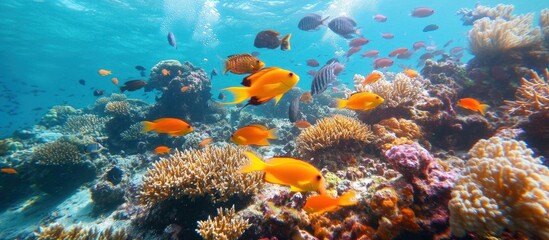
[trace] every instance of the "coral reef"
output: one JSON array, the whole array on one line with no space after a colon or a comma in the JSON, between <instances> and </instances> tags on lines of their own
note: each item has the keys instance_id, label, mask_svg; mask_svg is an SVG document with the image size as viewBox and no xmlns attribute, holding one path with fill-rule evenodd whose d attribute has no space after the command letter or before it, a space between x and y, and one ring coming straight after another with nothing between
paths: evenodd
<instances>
[{"instance_id":1,"label":"coral reef","mask_svg":"<svg viewBox=\"0 0 549 240\"><path fill-rule=\"evenodd\" d=\"M116 116L122 116L129 115L130 113L130 107L127 101L109 101L105 106L105 113Z\"/></svg>"},{"instance_id":2,"label":"coral reef","mask_svg":"<svg viewBox=\"0 0 549 240\"><path fill-rule=\"evenodd\" d=\"M217 215L213 219L209 215L207 220L203 221L198 221L198 227L197 231L203 239L208 240L227 240L238 239L246 229L250 227L251 224L246 220L236 214L234 206L229 209L219 208L217 210Z\"/></svg>"},{"instance_id":3,"label":"coral reef","mask_svg":"<svg viewBox=\"0 0 549 240\"><path fill-rule=\"evenodd\" d=\"M402 73L397 73L392 79L392 81L387 80L387 75L380 72L383 77L379 80L372 84L363 84L364 76L356 74L353 79L355 83L355 89L359 92L372 92L382 97L386 101L377 108L393 108L406 106L410 106L422 96L425 96L424 89L424 83L415 78L413 79Z\"/></svg>"},{"instance_id":4,"label":"coral reef","mask_svg":"<svg viewBox=\"0 0 549 240\"><path fill-rule=\"evenodd\" d=\"M507 110L512 114L522 115L527 116L537 111L545 110L549 110L549 85L546 80L549 79L549 70L546 68L544 72L544 77L540 77L535 71L531 70L532 78L529 80L523 77L519 88L517 88L515 95L515 100L513 101L506 100L505 102Z\"/></svg>"},{"instance_id":5,"label":"coral reef","mask_svg":"<svg viewBox=\"0 0 549 240\"><path fill-rule=\"evenodd\" d=\"M452 194L452 198L449 203L451 232L460 238L469 232L475 233L480 237L501 236L505 230L512 232L520 232L534 238L549 239L549 220L546 215L549 210L549 169L541 164L540 159L532 157L533 153L524 142L497 137L493 137L487 140L481 140L468 152L471 157L467 162L465 173L458 179Z\"/></svg>"},{"instance_id":6,"label":"coral reef","mask_svg":"<svg viewBox=\"0 0 549 240\"><path fill-rule=\"evenodd\" d=\"M337 160L349 155L360 153L371 140L373 136L369 126L362 123L356 119L340 115L335 115L331 117L320 119L320 120L312 126L302 131L296 139L297 153L302 157L306 159L313 159L323 164L328 164L330 168L337 169Z\"/></svg>"},{"instance_id":7,"label":"coral reef","mask_svg":"<svg viewBox=\"0 0 549 240\"><path fill-rule=\"evenodd\" d=\"M69 142L61 141L55 141L44 145L35 149L33 156L34 160L39 164L44 165L72 165L81 163L82 161L78 147L76 145Z\"/></svg>"},{"instance_id":8,"label":"coral reef","mask_svg":"<svg viewBox=\"0 0 549 240\"><path fill-rule=\"evenodd\" d=\"M69 117L73 115L77 115L81 114L81 110L78 110L71 106L53 106L53 107L49 109L47 113L41 119L39 124L46 127L50 127L63 124L68 118Z\"/></svg>"},{"instance_id":9,"label":"coral reef","mask_svg":"<svg viewBox=\"0 0 549 240\"><path fill-rule=\"evenodd\" d=\"M474 22L485 17L492 20L499 18L506 20L510 20L515 17L512 14L514 9L514 5L499 4L492 8L478 4L474 9L468 9L464 8L460 9L457 13L458 15L462 15L461 20L463 21L463 25L473 25Z\"/></svg>"},{"instance_id":10,"label":"coral reef","mask_svg":"<svg viewBox=\"0 0 549 240\"><path fill-rule=\"evenodd\" d=\"M549 109L544 109L546 110L541 110L534 113L529 116L528 119L520 123L519 127L524 130L525 136L525 140L528 144L530 146L536 150L542 155L549 160L549 124L547 124L549 121Z\"/></svg>"},{"instance_id":11,"label":"coral reef","mask_svg":"<svg viewBox=\"0 0 549 240\"><path fill-rule=\"evenodd\" d=\"M40 227L39 231L35 233L39 240L70 240L74 239L99 240L126 240L131 238L127 234L124 229L118 230L114 230L114 228L110 227L107 228L102 231L95 228L85 228L81 226L75 226L70 229L66 229L62 225L58 224L54 224L46 227Z\"/></svg>"},{"instance_id":12,"label":"coral reef","mask_svg":"<svg viewBox=\"0 0 549 240\"><path fill-rule=\"evenodd\" d=\"M540 21L539 19L541 29L544 36L544 38L547 48L549 45L549 10L547 7L540 12Z\"/></svg>"},{"instance_id":13,"label":"coral reef","mask_svg":"<svg viewBox=\"0 0 549 240\"><path fill-rule=\"evenodd\" d=\"M93 186L90 190L91 194L91 198L94 203L94 207L96 211L100 211L106 209L110 209L117 206L125 201L124 196L125 191L122 187L114 185L112 182L102 181Z\"/></svg>"},{"instance_id":14,"label":"coral reef","mask_svg":"<svg viewBox=\"0 0 549 240\"><path fill-rule=\"evenodd\" d=\"M104 134L105 124L108 119L91 114L85 114L81 115L69 116L64 125L63 129L68 132L76 134L90 135L97 136L103 136Z\"/></svg>"}]
</instances>

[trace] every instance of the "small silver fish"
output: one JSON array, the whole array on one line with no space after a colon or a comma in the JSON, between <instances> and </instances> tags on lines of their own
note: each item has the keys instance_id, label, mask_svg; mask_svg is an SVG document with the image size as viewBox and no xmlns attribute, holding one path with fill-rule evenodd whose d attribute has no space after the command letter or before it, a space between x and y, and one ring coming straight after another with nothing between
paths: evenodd
<instances>
[{"instance_id":1,"label":"small silver fish","mask_svg":"<svg viewBox=\"0 0 549 240\"><path fill-rule=\"evenodd\" d=\"M167 36L168 42L169 44L177 49L177 45L175 35L171 32L169 32Z\"/></svg>"},{"instance_id":2,"label":"small silver fish","mask_svg":"<svg viewBox=\"0 0 549 240\"><path fill-rule=\"evenodd\" d=\"M96 153L100 152L104 150L106 150L107 149L100 144L98 143L92 143L87 145L86 146L86 152L89 153Z\"/></svg>"}]
</instances>

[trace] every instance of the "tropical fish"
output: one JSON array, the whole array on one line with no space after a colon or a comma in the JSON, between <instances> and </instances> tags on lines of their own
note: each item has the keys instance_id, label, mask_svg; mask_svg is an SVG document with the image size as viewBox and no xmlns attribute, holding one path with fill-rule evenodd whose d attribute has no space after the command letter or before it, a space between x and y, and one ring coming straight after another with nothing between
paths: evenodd
<instances>
[{"instance_id":1,"label":"tropical fish","mask_svg":"<svg viewBox=\"0 0 549 240\"><path fill-rule=\"evenodd\" d=\"M167 76L170 75L170 71L166 69L162 69L161 72L163 76Z\"/></svg>"},{"instance_id":2,"label":"tropical fish","mask_svg":"<svg viewBox=\"0 0 549 240\"><path fill-rule=\"evenodd\" d=\"M313 96L317 94L319 94L323 92L327 89L328 85L334 81L337 76L336 71L337 73L337 68L342 68L343 66L337 60L329 63L323 66L314 76L313 81L311 87L311 93Z\"/></svg>"},{"instance_id":3,"label":"tropical fish","mask_svg":"<svg viewBox=\"0 0 549 240\"><path fill-rule=\"evenodd\" d=\"M449 45L453 43L453 40L450 40L446 42L443 46L443 48L445 48L449 46Z\"/></svg>"},{"instance_id":4,"label":"tropical fish","mask_svg":"<svg viewBox=\"0 0 549 240\"><path fill-rule=\"evenodd\" d=\"M298 128L307 128L311 126L311 125L308 121L304 120L298 120L296 121L295 121L294 125Z\"/></svg>"},{"instance_id":5,"label":"tropical fish","mask_svg":"<svg viewBox=\"0 0 549 240\"><path fill-rule=\"evenodd\" d=\"M181 92L185 92L189 90L191 88L188 86L182 86L180 90Z\"/></svg>"},{"instance_id":6,"label":"tropical fish","mask_svg":"<svg viewBox=\"0 0 549 240\"><path fill-rule=\"evenodd\" d=\"M213 69L212 70L210 74L210 79L213 79L213 76L217 76L218 74L216 69L215 68Z\"/></svg>"},{"instance_id":7,"label":"tropical fish","mask_svg":"<svg viewBox=\"0 0 549 240\"><path fill-rule=\"evenodd\" d=\"M333 19L329 22L328 27L335 33L347 39L353 38L353 34L360 35L359 29L355 28L357 24L354 20L348 17L345 17L341 16L343 17L338 17Z\"/></svg>"},{"instance_id":8,"label":"tropical fish","mask_svg":"<svg viewBox=\"0 0 549 240\"><path fill-rule=\"evenodd\" d=\"M485 111L490 106L486 104L482 104L477 100L473 98L463 98L458 100L457 105L465 109L466 109L481 113L481 115L484 115Z\"/></svg>"},{"instance_id":9,"label":"tropical fish","mask_svg":"<svg viewBox=\"0 0 549 240\"><path fill-rule=\"evenodd\" d=\"M142 80L131 80L124 83L124 86L122 86L121 85L120 90L122 94L124 91L135 91L140 89L144 87L144 86L148 83Z\"/></svg>"},{"instance_id":10,"label":"tropical fish","mask_svg":"<svg viewBox=\"0 0 549 240\"><path fill-rule=\"evenodd\" d=\"M242 74L255 73L260 69L264 67L264 63L258 59L251 55L246 53L247 54L243 54L231 55L227 57L229 58L225 60L225 67L223 72L224 74L228 71L237 74Z\"/></svg>"},{"instance_id":11,"label":"tropical fish","mask_svg":"<svg viewBox=\"0 0 549 240\"><path fill-rule=\"evenodd\" d=\"M405 68L403 72L404 72L405 75L411 78L415 78L419 76L418 72L412 69L406 68Z\"/></svg>"},{"instance_id":12,"label":"tropical fish","mask_svg":"<svg viewBox=\"0 0 549 240\"><path fill-rule=\"evenodd\" d=\"M451 48L450 51L451 54L455 55L463 51L464 50L466 49L462 47L453 47L455 48Z\"/></svg>"},{"instance_id":13,"label":"tropical fish","mask_svg":"<svg viewBox=\"0 0 549 240\"><path fill-rule=\"evenodd\" d=\"M383 77L381 73L377 71L374 71L368 75L362 83L363 85L370 84L374 83Z\"/></svg>"},{"instance_id":14,"label":"tropical fish","mask_svg":"<svg viewBox=\"0 0 549 240\"><path fill-rule=\"evenodd\" d=\"M271 129L267 129L265 126L258 124L253 124L241 128L236 131L231 135L230 140L234 143L238 145L249 145L268 146L269 144L268 139L277 139L276 130L275 128Z\"/></svg>"},{"instance_id":15,"label":"tropical fish","mask_svg":"<svg viewBox=\"0 0 549 240\"><path fill-rule=\"evenodd\" d=\"M294 122L298 119L299 115L299 106L300 98L296 97L292 99L292 100L290 103L288 112L289 120L290 122Z\"/></svg>"},{"instance_id":16,"label":"tropical fish","mask_svg":"<svg viewBox=\"0 0 549 240\"><path fill-rule=\"evenodd\" d=\"M171 150L172 149L165 146L159 146L154 149L154 151L155 153L161 155L168 154Z\"/></svg>"},{"instance_id":17,"label":"tropical fish","mask_svg":"<svg viewBox=\"0 0 549 240\"><path fill-rule=\"evenodd\" d=\"M113 73L109 70L102 69L98 70L98 74L102 76L104 76L112 74Z\"/></svg>"},{"instance_id":18,"label":"tropical fish","mask_svg":"<svg viewBox=\"0 0 549 240\"><path fill-rule=\"evenodd\" d=\"M119 82L118 78L114 77L111 79L111 81L114 85L118 85L119 83Z\"/></svg>"},{"instance_id":19,"label":"tropical fish","mask_svg":"<svg viewBox=\"0 0 549 240\"><path fill-rule=\"evenodd\" d=\"M428 25L423 28L423 32L428 32L437 30L439 28L438 25L434 24L430 24Z\"/></svg>"},{"instance_id":20,"label":"tropical fish","mask_svg":"<svg viewBox=\"0 0 549 240\"><path fill-rule=\"evenodd\" d=\"M255 57L259 56L261 54L259 52L255 51L251 52L251 55Z\"/></svg>"},{"instance_id":21,"label":"tropical fish","mask_svg":"<svg viewBox=\"0 0 549 240\"><path fill-rule=\"evenodd\" d=\"M379 51L377 50L369 50L360 55L363 57L378 57L379 55Z\"/></svg>"},{"instance_id":22,"label":"tropical fish","mask_svg":"<svg viewBox=\"0 0 549 240\"><path fill-rule=\"evenodd\" d=\"M218 99L221 100L225 100L226 97L224 93L222 92L221 91L218 95Z\"/></svg>"},{"instance_id":23,"label":"tropical fish","mask_svg":"<svg viewBox=\"0 0 549 240\"><path fill-rule=\"evenodd\" d=\"M80 82L78 83L84 86L86 85L86 81L83 79L81 79L77 82Z\"/></svg>"},{"instance_id":24,"label":"tropical fish","mask_svg":"<svg viewBox=\"0 0 549 240\"><path fill-rule=\"evenodd\" d=\"M359 46L355 47L353 47L349 49L346 55L347 59L348 58L357 52L361 50L361 47Z\"/></svg>"},{"instance_id":25,"label":"tropical fish","mask_svg":"<svg viewBox=\"0 0 549 240\"><path fill-rule=\"evenodd\" d=\"M313 95L312 97L311 92L307 91L303 93L300 98L300 101L304 103L311 103L313 100Z\"/></svg>"},{"instance_id":26,"label":"tropical fish","mask_svg":"<svg viewBox=\"0 0 549 240\"><path fill-rule=\"evenodd\" d=\"M87 144L86 147L85 151L88 153L97 153L102 151L106 149L106 148L101 145L102 144L96 143L89 143L91 144Z\"/></svg>"},{"instance_id":27,"label":"tropical fish","mask_svg":"<svg viewBox=\"0 0 549 240\"><path fill-rule=\"evenodd\" d=\"M248 104L259 105L264 103L274 98L275 98L275 104L277 104L283 95L293 87L296 85L299 80L299 76L291 71L275 67L266 68L259 71L244 78L242 84L246 87L231 87L223 89L231 92L235 97L234 101L223 103L224 104L237 104L242 102L249 98Z\"/></svg>"},{"instance_id":28,"label":"tropical fish","mask_svg":"<svg viewBox=\"0 0 549 240\"><path fill-rule=\"evenodd\" d=\"M385 22L387 21L387 17L381 14L377 14L373 16L373 19L377 22Z\"/></svg>"},{"instance_id":29,"label":"tropical fish","mask_svg":"<svg viewBox=\"0 0 549 240\"><path fill-rule=\"evenodd\" d=\"M168 134L174 136L181 136L189 133L193 131L193 129L191 125L184 121L176 118L161 118L152 122L148 121L143 121L144 126L143 131L145 132L154 131L158 133L163 133Z\"/></svg>"},{"instance_id":30,"label":"tropical fish","mask_svg":"<svg viewBox=\"0 0 549 240\"><path fill-rule=\"evenodd\" d=\"M102 96L104 94L104 90L99 89L95 89L93 92L93 95L96 96Z\"/></svg>"},{"instance_id":31,"label":"tropical fish","mask_svg":"<svg viewBox=\"0 0 549 240\"><path fill-rule=\"evenodd\" d=\"M281 39L281 43L280 46L282 51L291 50L290 42L291 34L287 34L286 36Z\"/></svg>"},{"instance_id":32,"label":"tropical fish","mask_svg":"<svg viewBox=\"0 0 549 240\"><path fill-rule=\"evenodd\" d=\"M167 36L167 39L169 44L177 49L177 45L175 35L171 32L169 32Z\"/></svg>"},{"instance_id":33,"label":"tropical fish","mask_svg":"<svg viewBox=\"0 0 549 240\"><path fill-rule=\"evenodd\" d=\"M317 71L315 70L311 70L307 71L307 74L313 76L314 77L317 73Z\"/></svg>"},{"instance_id":34,"label":"tropical fish","mask_svg":"<svg viewBox=\"0 0 549 240\"><path fill-rule=\"evenodd\" d=\"M378 95L373 93L367 92L359 92L351 95L348 100L336 98L337 104L337 108L345 108L353 110L360 110L365 111L373 109L383 103L384 99Z\"/></svg>"},{"instance_id":35,"label":"tropical fish","mask_svg":"<svg viewBox=\"0 0 549 240\"><path fill-rule=\"evenodd\" d=\"M212 142L214 140L211 138L205 138L205 139L201 141L198 145L199 148L203 148Z\"/></svg>"},{"instance_id":36,"label":"tropical fish","mask_svg":"<svg viewBox=\"0 0 549 240\"><path fill-rule=\"evenodd\" d=\"M382 68L384 68L392 66L394 62L392 59L388 58L377 58L379 59L375 59L373 65L375 69Z\"/></svg>"},{"instance_id":37,"label":"tropical fish","mask_svg":"<svg viewBox=\"0 0 549 240\"><path fill-rule=\"evenodd\" d=\"M264 179L267 182L286 186L290 186L290 190L295 192L316 191L321 194L326 194L325 185L325 180L318 169L317 169L312 165L304 161L295 158L279 157L275 157L266 162L262 161L258 156L250 152L244 152L244 155L250 159L250 164L239 170L240 173L244 173L257 171L261 171L265 172Z\"/></svg>"},{"instance_id":38,"label":"tropical fish","mask_svg":"<svg viewBox=\"0 0 549 240\"><path fill-rule=\"evenodd\" d=\"M317 67L319 66L319 62L317 60L313 59L308 59L306 62L308 66L313 67Z\"/></svg>"},{"instance_id":39,"label":"tropical fish","mask_svg":"<svg viewBox=\"0 0 549 240\"><path fill-rule=\"evenodd\" d=\"M423 41L418 41L414 43L413 42L413 46L414 50L417 50L421 48L425 48L426 46L425 42Z\"/></svg>"},{"instance_id":40,"label":"tropical fish","mask_svg":"<svg viewBox=\"0 0 549 240\"><path fill-rule=\"evenodd\" d=\"M434 15L434 10L432 8L424 7L417 7L411 12L411 16L421 18L431 16L433 13Z\"/></svg>"},{"instance_id":41,"label":"tropical fish","mask_svg":"<svg viewBox=\"0 0 549 240\"><path fill-rule=\"evenodd\" d=\"M354 205L358 203L357 194L355 191L351 190L337 198L333 198L328 195L317 195L309 197L306 202L303 208L306 212L311 213L322 214L322 213L335 211L344 206L350 206Z\"/></svg>"},{"instance_id":42,"label":"tropical fish","mask_svg":"<svg viewBox=\"0 0 549 240\"><path fill-rule=\"evenodd\" d=\"M17 171L13 168L9 168L5 167L7 168L3 168L0 170L2 173L13 174L17 174Z\"/></svg>"},{"instance_id":43,"label":"tropical fish","mask_svg":"<svg viewBox=\"0 0 549 240\"><path fill-rule=\"evenodd\" d=\"M278 39L279 33L273 30L265 30L258 33L254 41L254 46L258 48L265 48L274 49L279 47L280 46L282 51L289 50L290 50L290 40L291 34L288 34L281 39L280 40Z\"/></svg>"},{"instance_id":44,"label":"tropical fish","mask_svg":"<svg viewBox=\"0 0 549 240\"><path fill-rule=\"evenodd\" d=\"M325 25L324 23L329 17L329 16L323 19L322 19L321 15L310 13L305 16L299 21L298 26L299 29L305 31L313 31L318 30L320 25Z\"/></svg>"},{"instance_id":45,"label":"tropical fish","mask_svg":"<svg viewBox=\"0 0 549 240\"><path fill-rule=\"evenodd\" d=\"M382 38L387 39L392 39L394 38L394 34L386 32L387 33L381 33Z\"/></svg>"},{"instance_id":46,"label":"tropical fish","mask_svg":"<svg viewBox=\"0 0 549 240\"><path fill-rule=\"evenodd\" d=\"M408 50L406 50L406 51L397 55L397 59L409 59L412 55L415 52Z\"/></svg>"},{"instance_id":47,"label":"tropical fish","mask_svg":"<svg viewBox=\"0 0 549 240\"><path fill-rule=\"evenodd\" d=\"M365 38L361 37L353 39L350 43L349 41L349 46L352 47L359 47L369 43L369 40Z\"/></svg>"},{"instance_id":48,"label":"tropical fish","mask_svg":"<svg viewBox=\"0 0 549 240\"><path fill-rule=\"evenodd\" d=\"M138 65L136 65L135 68L136 70L141 71L145 71L146 70L145 67Z\"/></svg>"},{"instance_id":49,"label":"tropical fish","mask_svg":"<svg viewBox=\"0 0 549 240\"><path fill-rule=\"evenodd\" d=\"M391 57L393 57L407 52L409 50L406 48L397 48L393 50L393 52L392 50L388 56Z\"/></svg>"}]
</instances>

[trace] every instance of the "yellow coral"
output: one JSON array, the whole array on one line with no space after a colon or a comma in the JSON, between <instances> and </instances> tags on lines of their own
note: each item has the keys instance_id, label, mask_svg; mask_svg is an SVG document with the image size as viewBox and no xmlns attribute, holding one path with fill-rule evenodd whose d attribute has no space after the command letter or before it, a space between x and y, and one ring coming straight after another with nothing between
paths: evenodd
<instances>
[{"instance_id":1,"label":"yellow coral","mask_svg":"<svg viewBox=\"0 0 549 240\"><path fill-rule=\"evenodd\" d=\"M49 143L45 144L35 149L33 154L33 158L38 164L47 165L58 165L77 164L82 162L80 154L78 147L74 144L68 142L62 141L56 141Z\"/></svg>"},{"instance_id":2,"label":"yellow coral","mask_svg":"<svg viewBox=\"0 0 549 240\"><path fill-rule=\"evenodd\" d=\"M481 140L473 146L469 153L471 157L467 163L466 171L463 176L459 178L452 193L452 198L449 202L451 232L459 237L463 236L468 232L473 232L483 236L500 236L505 228L513 232L520 232L536 238L549 239L549 220L548 216L549 208L549 169L541 164L540 159L532 157L533 152L528 148L524 142L494 137L487 140Z\"/></svg>"},{"instance_id":3,"label":"yellow coral","mask_svg":"<svg viewBox=\"0 0 549 240\"><path fill-rule=\"evenodd\" d=\"M105 112L116 116L121 116L128 115L130 110L130 106L129 106L128 102L124 101L111 101L113 102L108 102L105 106Z\"/></svg>"},{"instance_id":4,"label":"yellow coral","mask_svg":"<svg viewBox=\"0 0 549 240\"><path fill-rule=\"evenodd\" d=\"M545 109L549 109L549 85L546 80L549 79L549 72L546 68L544 74L545 79L539 76L535 71L531 70L533 77L530 81L523 77L521 81L521 86L516 90L515 97L515 101L505 101L506 107L509 112L513 114L524 115L529 115L537 111Z\"/></svg>"},{"instance_id":5,"label":"yellow coral","mask_svg":"<svg viewBox=\"0 0 549 240\"><path fill-rule=\"evenodd\" d=\"M232 208L228 209L218 208L217 211L218 215L212 219L209 215L207 220L203 221L198 221L198 228L196 231L203 239L208 240L229 240L238 239L243 232L251 226L248 221L237 215L233 204Z\"/></svg>"},{"instance_id":6,"label":"yellow coral","mask_svg":"<svg viewBox=\"0 0 549 240\"><path fill-rule=\"evenodd\" d=\"M81 226L76 226L70 229L65 229L62 225L58 224L54 224L47 227L40 227L40 231L35 233L39 240L71 240L76 239L99 240L124 240L128 239L128 237L124 230L115 231L111 226L103 231L100 231L95 228L86 229Z\"/></svg>"},{"instance_id":7,"label":"yellow coral","mask_svg":"<svg viewBox=\"0 0 549 240\"><path fill-rule=\"evenodd\" d=\"M372 92L380 96L385 100L383 104L377 108L385 108L389 107L393 108L398 106L411 105L426 94L424 90L424 83L417 78L411 78L402 73L397 73L392 81L387 80L386 75L380 72L383 78L372 84L363 84L364 77L358 74L356 74L354 78L355 90L358 92Z\"/></svg>"},{"instance_id":8,"label":"yellow coral","mask_svg":"<svg viewBox=\"0 0 549 240\"><path fill-rule=\"evenodd\" d=\"M237 173L241 166L249 161L243 154L244 149L235 147L230 145L226 145L222 147L208 146L199 150L176 151L173 155L155 162L144 177L139 196L140 201L144 204L151 205L171 198L176 199L186 196L192 199L201 196L209 196L213 202L223 202L234 196L247 196L255 194L263 185L262 173L251 173L243 174Z\"/></svg>"},{"instance_id":9,"label":"yellow coral","mask_svg":"<svg viewBox=\"0 0 549 240\"><path fill-rule=\"evenodd\" d=\"M321 151L325 152L330 149L349 150L353 148L360 148L369 143L373 135L368 125L362 123L356 119L340 115L334 115L334 116L321 119L314 125L302 131L297 137L296 142L298 152L305 157L312 157L319 154Z\"/></svg>"},{"instance_id":10,"label":"yellow coral","mask_svg":"<svg viewBox=\"0 0 549 240\"><path fill-rule=\"evenodd\" d=\"M532 28L533 14L530 14L519 16L510 20L506 20L502 18L497 18L493 20L489 18L483 18L475 21L472 30L469 31L469 43L470 49L475 56L492 56L514 49L528 47L541 43L542 40L540 28Z\"/></svg>"}]
</instances>

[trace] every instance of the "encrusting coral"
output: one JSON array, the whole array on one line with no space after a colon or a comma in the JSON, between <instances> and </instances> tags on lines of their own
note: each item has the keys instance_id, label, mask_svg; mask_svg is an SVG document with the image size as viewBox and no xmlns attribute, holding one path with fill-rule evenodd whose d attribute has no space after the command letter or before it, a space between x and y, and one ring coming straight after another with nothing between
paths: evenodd
<instances>
[{"instance_id":1,"label":"encrusting coral","mask_svg":"<svg viewBox=\"0 0 549 240\"><path fill-rule=\"evenodd\" d=\"M203 221L198 221L198 228L195 232L199 233L202 238L206 240L229 240L238 239L245 230L251 226L248 221L237 215L234 206L229 209L219 208L218 207L217 212L218 216L215 216L212 220L211 216L208 216L208 219Z\"/></svg>"},{"instance_id":2,"label":"encrusting coral","mask_svg":"<svg viewBox=\"0 0 549 240\"><path fill-rule=\"evenodd\" d=\"M251 173L243 174L237 173L240 167L249 161L243 154L243 148L239 148L229 145L222 146L224 147L208 146L199 150L176 151L170 156L154 163L143 179L143 183L138 196L142 204L152 205L168 199L178 199L186 196L192 199L199 197L207 197L213 202L223 202L234 196L249 196L255 194L263 185L262 175L259 173Z\"/></svg>"},{"instance_id":3,"label":"encrusting coral","mask_svg":"<svg viewBox=\"0 0 549 240\"><path fill-rule=\"evenodd\" d=\"M510 101L506 100L505 102L507 110L512 114L523 115L527 116L535 112L549 109L549 84L546 82L549 78L549 70L545 68L544 78L539 76L535 71L531 70L531 73L533 77L529 80L525 78L522 78L520 87L516 89L515 97L515 101Z\"/></svg>"},{"instance_id":4,"label":"encrusting coral","mask_svg":"<svg viewBox=\"0 0 549 240\"><path fill-rule=\"evenodd\" d=\"M45 165L67 165L78 164L82 162L82 161L78 147L74 144L64 141L57 141L48 143L41 146L34 150L33 158L38 164Z\"/></svg>"},{"instance_id":5,"label":"encrusting coral","mask_svg":"<svg viewBox=\"0 0 549 240\"><path fill-rule=\"evenodd\" d=\"M119 230L115 231L113 227L109 227L102 231L98 230L95 228L86 229L81 226L76 226L69 229L65 229L64 225L58 224L54 224L47 227L40 227L40 231L34 233L39 240L72 240L76 239L81 240L124 240L129 239L129 237L124 230Z\"/></svg>"},{"instance_id":6,"label":"encrusting coral","mask_svg":"<svg viewBox=\"0 0 549 240\"><path fill-rule=\"evenodd\" d=\"M476 233L480 237L501 236L504 231L518 232L538 239L549 239L549 219L546 215L549 211L549 169L541 163L540 158L533 158L533 153L524 142L497 137L493 137L487 140L481 140L468 152L471 157L467 162L465 173L459 178L452 193L452 198L449 202L451 232L459 237L463 237L468 232Z\"/></svg>"}]
</instances>

